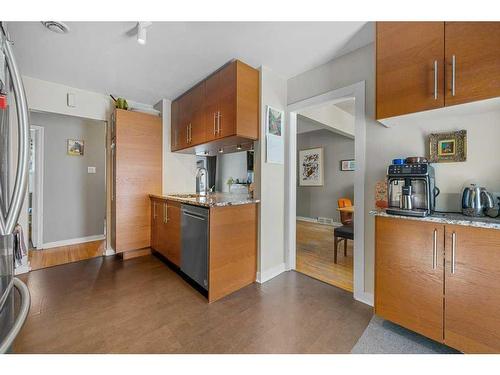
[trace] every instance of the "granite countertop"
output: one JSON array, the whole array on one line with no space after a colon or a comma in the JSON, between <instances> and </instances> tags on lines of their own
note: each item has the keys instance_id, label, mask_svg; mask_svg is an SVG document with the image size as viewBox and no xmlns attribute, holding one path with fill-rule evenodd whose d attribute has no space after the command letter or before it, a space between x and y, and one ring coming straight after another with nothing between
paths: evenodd
<instances>
[{"instance_id":1,"label":"granite countertop","mask_svg":"<svg viewBox=\"0 0 500 375\"><path fill-rule=\"evenodd\" d=\"M206 196L194 193L190 194L176 194L160 195L150 194L151 198L166 199L176 201L183 203L205 207L218 207L251 204L259 203L260 200L251 198L248 194L215 193L211 193Z\"/></svg>"},{"instance_id":2,"label":"granite countertop","mask_svg":"<svg viewBox=\"0 0 500 375\"><path fill-rule=\"evenodd\" d=\"M452 225L460 225L483 228L490 229L496 229L500 230L500 218L480 217L472 217L457 213L434 213L426 217L416 217L388 214L384 209L378 209L370 211L370 215L413 220L418 221L433 222Z\"/></svg>"}]
</instances>

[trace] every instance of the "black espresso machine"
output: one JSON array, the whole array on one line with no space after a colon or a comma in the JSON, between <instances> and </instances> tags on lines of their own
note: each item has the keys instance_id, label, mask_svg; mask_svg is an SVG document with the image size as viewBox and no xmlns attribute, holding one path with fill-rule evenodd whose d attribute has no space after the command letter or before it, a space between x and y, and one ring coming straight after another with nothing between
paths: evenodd
<instances>
[{"instance_id":1,"label":"black espresso machine","mask_svg":"<svg viewBox=\"0 0 500 375\"><path fill-rule=\"evenodd\" d=\"M424 217L434 213L436 197L439 195L439 190L435 185L435 175L434 168L427 163L415 163L413 164L394 164L389 166L387 172L387 182L388 204L387 213L407 216Z\"/></svg>"}]
</instances>

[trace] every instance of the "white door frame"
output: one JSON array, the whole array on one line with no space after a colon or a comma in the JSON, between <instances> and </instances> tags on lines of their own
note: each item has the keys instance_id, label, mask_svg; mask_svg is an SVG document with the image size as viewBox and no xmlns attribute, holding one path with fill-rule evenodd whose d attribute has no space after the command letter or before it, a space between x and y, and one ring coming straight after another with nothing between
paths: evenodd
<instances>
[{"instance_id":1,"label":"white door frame","mask_svg":"<svg viewBox=\"0 0 500 375\"><path fill-rule=\"evenodd\" d=\"M366 132L365 111L365 80L352 85L334 90L291 104L287 106L287 115L289 127L289 131L285 132L286 139L285 162L285 227L286 265L288 270L296 269L296 193L297 179L296 175L297 151L297 112L304 109L318 106L328 103L340 102L348 98L355 98L355 153L356 167L354 179L354 204L355 208L354 223L355 230L354 245L353 295L355 299L373 306L373 294L365 292L364 284L365 274L364 229L365 203L364 195L365 183Z\"/></svg>"},{"instance_id":2,"label":"white door frame","mask_svg":"<svg viewBox=\"0 0 500 375\"><path fill-rule=\"evenodd\" d=\"M33 140L35 143L35 172L33 180L32 212L32 239L34 247L40 249L43 247L43 192L44 170L44 127L34 125L30 125L30 130L35 130L36 136Z\"/></svg>"}]
</instances>

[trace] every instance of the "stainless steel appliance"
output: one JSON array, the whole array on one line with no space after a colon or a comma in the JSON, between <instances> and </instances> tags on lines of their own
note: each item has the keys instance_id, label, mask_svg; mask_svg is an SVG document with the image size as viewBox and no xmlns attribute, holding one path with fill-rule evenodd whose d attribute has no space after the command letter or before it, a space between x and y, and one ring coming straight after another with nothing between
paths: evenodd
<instances>
[{"instance_id":1,"label":"stainless steel appliance","mask_svg":"<svg viewBox=\"0 0 500 375\"><path fill-rule=\"evenodd\" d=\"M436 198L439 194L439 190L435 185L435 173L433 167L426 163L412 163L414 164L390 165L387 172L388 196L388 204L387 213L401 215L423 217L429 215L434 211Z\"/></svg>"},{"instance_id":2,"label":"stainless steel appliance","mask_svg":"<svg viewBox=\"0 0 500 375\"><path fill-rule=\"evenodd\" d=\"M209 244L209 209L202 207L183 204L181 207L181 238L182 242L181 259L181 271L202 288L208 292L208 266Z\"/></svg>"},{"instance_id":3,"label":"stainless steel appliance","mask_svg":"<svg viewBox=\"0 0 500 375\"><path fill-rule=\"evenodd\" d=\"M495 208L494 198L484 187L480 187L474 183L469 186L464 188L462 195L462 214L469 216L481 217L486 216L488 210Z\"/></svg>"},{"instance_id":4,"label":"stainless steel appliance","mask_svg":"<svg viewBox=\"0 0 500 375\"><path fill-rule=\"evenodd\" d=\"M9 351L14 340L23 325L29 310L30 302L29 292L25 284L14 276L13 231L19 217L26 191L28 173L29 151L29 131L28 108L21 78L11 48L11 42L4 22L0 22L0 182L0 353L4 353ZM16 150L16 146L9 144L11 133L14 129L10 121L13 113L17 115L17 170L15 174L13 186L10 181L11 171L10 149ZM16 289L21 297L20 310L16 311L14 301Z\"/></svg>"}]
</instances>

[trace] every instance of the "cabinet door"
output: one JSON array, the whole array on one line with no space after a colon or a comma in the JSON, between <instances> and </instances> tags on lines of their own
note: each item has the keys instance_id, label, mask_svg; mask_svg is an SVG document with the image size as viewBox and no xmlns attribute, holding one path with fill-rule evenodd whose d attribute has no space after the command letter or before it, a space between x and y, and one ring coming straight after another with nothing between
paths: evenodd
<instances>
[{"instance_id":1,"label":"cabinet door","mask_svg":"<svg viewBox=\"0 0 500 375\"><path fill-rule=\"evenodd\" d=\"M218 92L219 96L218 116L217 137L220 138L230 136L236 134L236 63L230 63L219 72L219 88Z\"/></svg>"},{"instance_id":2,"label":"cabinet door","mask_svg":"<svg viewBox=\"0 0 500 375\"><path fill-rule=\"evenodd\" d=\"M170 261L176 265L180 267L181 247L181 218L180 203L172 201L167 201L168 206L167 217L167 221L165 233L165 237L167 246L167 256Z\"/></svg>"},{"instance_id":3,"label":"cabinet door","mask_svg":"<svg viewBox=\"0 0 500 375\"><path fill-rule=\"evenodd\" d=\"M179 99L179 111L178 134L178 141L179 149L183 149L189 146L189 133L188 129L191 121L191 102L192 96L190 92L188 92Z\"/></svg>"},{"instance_id":4,"label":"cabinet door","mask_svg":"<svg viewBox=\"0 0 500 375\"><path fill-rule=\"evenodd\" d=\"M158 224L158 215L157 217L158 209L158 202L156 199L152 199L151 202L151 248L155 250L158 250L159 237Z\"/></svg>"},{"instance_id":5,"label":"cabinet door","mask_svg":"<svg viewBox=\"0 0 500 375\"><path fill-rule=\"evenodd\" d=\"M377 22L376 39L376 114L377 120L405 114L444 107L444 22Z\"/></svg>"},{"instance_id":6,"label":"cabinet door","mask_svg":"<svg viewBox=\"0 0 500 375\"><path fill-rule=\"evenodd\" d=\"M189 144L190 146L204 143L206 139L205 132L204 107L203 103L204 101L205 87L205 83L203 82L191 90L193 91L192 95L191 112L189 136Z\"/></svg>"},{"instance_id":7,"label":"cabinet door","mask_svg":"<svg viewBox=\"0 0 500 375\"><path fill-rule=\"evenodd\" d=\"M445 102L447 106L500 96L500 22L446 22L445 29L445 53L447 65L446 74L446 97ZM455 89L453 93L453 58L455 58Z\"/></svg>"},{"instance_id":8,"label":"cabinet door","mask_svg":"<svg viewBox=\"0 0 500 375\"><path fill-rule=\"evenodd\" d=\"M209 141L213 140L217 138L217 115L219 103L219 74L218 72L206 79L205 83L204 106L203 115L204 113L204 120L206 136L206 140Z\"/></svg>"},{"instance_id":9,"label":"cabinet door","mask_svg":"<svg viewBox=\"0 0 500 375\"><path fill-rule=\"evenodd\" d=\"M500 231L487 229L462 226L446 226L446 257L445 280L445 343L466 353L500 353Z\"/></svg>"},{"instance_id":10,"label":"cabinet door","mask_svg":"<svg viewBox=\"0 0 500 375\"><path fill-rule=\"evenodd\" d=\"M375 281L375 313L386 319L438 341L443 342L443 274L444 252L444 226L438 224L409 220L380 217L376 217L376 258Z\"/></svg>"},{"instance_id":11,"label":"cabinet door","mask_svg":"<svg viewBox=\"0 0 500 375\"><path fill-rule=\"evenodd\" d=\"M179 102L180 101L176 100L172 102L171 109L171 151L175 151L179 149Z\"/></svg>"}]
</instances>

